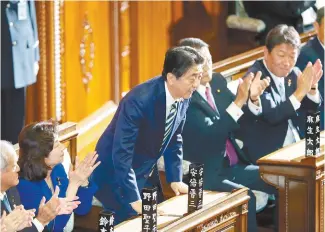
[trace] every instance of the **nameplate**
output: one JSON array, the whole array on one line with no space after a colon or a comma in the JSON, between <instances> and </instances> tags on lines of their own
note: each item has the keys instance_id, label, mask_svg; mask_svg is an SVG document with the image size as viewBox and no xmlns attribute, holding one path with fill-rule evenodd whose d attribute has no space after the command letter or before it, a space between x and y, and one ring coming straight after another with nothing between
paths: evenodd
<instances>
[{"instance_id":1,"label":"nameplate","mask_svg":"<svg viewBox=\"0 0 325 232\"><path fill-rule=\"evenodd\" d=\"M142 191L142 231L145 232L156 232L157 230L157 188L155 187L153 188L144 188Z\"/></svg>"},{"instance_id":2,"label":"nameplate","mask_svg":"<svg viewBox=\"0 0 325 232\"><path fill-rule=\"evenodd\" d=\"M99 214L98 228L98 232L114 232L114 213L111 213L113 212L102 210Z\"/></svg>"},{"instance_id":3,"label":"nameplate","mask_svg":"<svg viewBox=\"0 0 325 232\"><path fill-rule=\"evenodd\" d=\"M306 156L316 156L320 154L320 113L318 112L314 113L309 111L306 115L306 130L305 132Z\"/></svg>"},{"instance_id":4,"label":"nameplate","mask_svg":"<svg viewBox=\"0 0 325 232\"><path fill-rule=\"evenodd\" d=\"M192 163L189 167L189 180L188 187L189 185L188 200L188 213L191 213L202 208L203 200L203 170L204 164Z\"/></svg>"}]
</instances>

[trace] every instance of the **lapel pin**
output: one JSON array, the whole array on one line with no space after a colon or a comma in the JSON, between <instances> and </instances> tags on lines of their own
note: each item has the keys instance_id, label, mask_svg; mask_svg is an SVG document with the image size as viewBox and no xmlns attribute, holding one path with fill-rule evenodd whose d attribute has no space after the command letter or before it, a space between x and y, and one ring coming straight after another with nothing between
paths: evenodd
<instances>
[{"instance_id":1,"label":"lapel pin","mask_svg":"<svg viewBox=\"0 0 325 232\"><path fill-rule=\"evenodd\" d=\"M220 93L220 89L217 89L217 92Z\"/></svg>"},{"instance_id":2,"label":"lapel pin","mask_svg":"<svg viewBox=\"0 0 325 232\"><path fill-rule=\"evenodd\" d=\"M290 87L292 82L290 78L288 81L288 86Z\"/></svg>"}]
</instances>

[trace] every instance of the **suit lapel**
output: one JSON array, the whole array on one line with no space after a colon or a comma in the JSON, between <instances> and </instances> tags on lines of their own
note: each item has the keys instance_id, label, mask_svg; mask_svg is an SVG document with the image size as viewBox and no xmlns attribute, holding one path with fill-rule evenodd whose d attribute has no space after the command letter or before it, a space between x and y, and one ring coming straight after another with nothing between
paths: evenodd
<instances>
[{"instance_id":1,"label":"suit lapel","mask_svg":"<svg viewBox=\"0 0 325 232\"><path fill-rule=\"evenodd\" d=\"M209 117L220 117L220 116L219 112L214 110L204 98L196 91L193 94L192 98L192 102L193 104L197 104Z\"/></svg>"},{"instance_id":2,"label":"suit lapel","mask_svg":"<svg viewBox=\"0 0 325 232\"><path fill-rule=\"evenodd\" d=\"M156 121L157 140L157 144L158 150L159 150L163 140L165 130L166 110L166 97L165 86L163 78L161 79L163 80L159 79L158 92L156 101L154 104L154 113Z\"/></svg>"}]
</instances>

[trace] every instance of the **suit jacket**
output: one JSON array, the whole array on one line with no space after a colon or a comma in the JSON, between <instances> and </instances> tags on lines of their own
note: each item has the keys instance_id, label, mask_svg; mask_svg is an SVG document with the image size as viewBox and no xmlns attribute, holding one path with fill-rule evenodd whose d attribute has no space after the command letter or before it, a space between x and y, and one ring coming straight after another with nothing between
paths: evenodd
<instances>
[{"instance_id":1,"label":"suit jacket","mask_svg":"<svg viewBox=\"0 0 325 232\"><path fill-rule=\"evenodd\" d=\"M227 81L220 73L214 73L212 80L210 83L213 96L217 107L217 111L211 108L207 101L196 91L193 94L190 105L187 112L187 116L184 128L183 135L184 143L183 147L184 151L184 159L193 162L204 163L204 185L206 189L214 189L216 174L222 172L225 167L229 167L229 162L225 155L226 142L228 138L232 138L231 133L239 128L239 124L228 114L226 110L230 104L234 101L235 97L227 87ZM244 155L235 142L233 142L239 157L243 161L247 160Z\"/></svg>"},{"instance_id":2,"label":"suit jacket","mask_svg":"<svg viewBox=\"0 0 325 232\"><path fill-rule=\"evenodd\" d=\"M6 192L9 203L11 207L11 209L14 209L14 205L21 205L20 197L16 187L9 188ZM37 228L32 223L32 227L29 227L22 230L24 232L38 232ZM7 209L3 203L3 201L1 201L1 213L4 209L8 215L8 213L9 213Z\"/></svg>"},{"instance_id":3,"label":"suit jacket","mask_svg":"<svg viewBox=\"0 0 325 232\"><path fill-rule=\"evenodd\" d=\"M17 186L18 191L19 191L22 203L26 209L36 208L36 215L38 212L38 208L41 200L44 195L47 202L52 197L52 193L45 181L46 180L36 181L31 181L24 179L20 178L19 184ZM87 214L90 210L92 206L92 199L97 187L94 183L90 182L89 186L87 188L79 187L77 194L81 203L74 211L77 215L83 215ZM66 197L66 192L69 182L67 175L62 164L59 164L53 168L51 175L52 182L55 189L57 185L60 189L59 197L63 198ZM59 215L52 221L47 225L47 229L50 231L62 232L68 221L71 215Z\"/></svg>"},{"instance_id":4,"label":"suit jacket","mask_svg":"<svg viewBox=\"0 0 325 232\"><path fill-rule=\"evenodd\" d=\"M241 128L236 134L240 139L244 141L245 153L248 154L252 162L256 163L256 160L282 147L288 130L288 119L291 119L299 133L299 119L301 112L305 112L309 110L315 111L319 108L319 104L316 104L307 97L304 98L301 103L301 107L296 112L293 107L289 97L293 94L297 87L297 75L293 70L285 79L285 85L286 101L282 103L281 97L272 78L269 87L266 88L264 92L260 97L262 106L262 114L258 116L253 115L252 113L246 114L239 120ZM257 60L248 71L255 73L258 71L262 71L262 79L268 76L271 77L269 73L264 65L262 60Z\"/></svg>"},{"instance_id":5,"label":"suit jacket","mask_svg":"<svg viewBox=\"0 0 325 232\"><path fill-rule=\"evenodd\" d=\"M18 5L19 1L1 1L1 52L3 59L1 59L1 89L14 88L20 88L25 87L36 82L36 77L34 71L34 63L39 60L39 53L37 25L35 5L34 1L27 1L27 20L18 20Z\"/></svg>"},{"instance_id":6,"label":"suit jacket","mask_svg":"<svg viewBox=\"0 0 325 232\"><path fill-rule=\"evenodd\" d=\"M324 61L324 47L320 44L319 40L315 37L307 42L301 49L296 65L298 67L303 71L309 61L313 63L318 59L320 59L322 64L323 64L323 75L319 82L318 87L318 88L323 99L324 99L324 75L325 71L324 66L325 68ZM320 108L321 120L320 126L322 131L323 129L324 131L324 100Z\"/></svg>"},{"instance_id":7,"label":"suit jacket","mask_svg":"<svg viewBox=\"0 0 325 232\"><path fill-rule=\"evenodd\" d=\"M96 197L107 207L114 208L113 204L123 198L127 204L141 199L139 192L143 187L159 157L164 154L167 182L174 182L182 180L182 138L181 134L187 111L189 100L185 99L179 104L177 113L167 147L160 151L163 139L165 129L166 101L165 82L163 76L159 76L137 86L128 93L121 101L113 119L104 132L97 143L96 150L99 155L99 160L103 163L93 172L93 179L99 187ZM117 188L118 196L112 196L108 194Z\"/></svg>"}]
</instances>

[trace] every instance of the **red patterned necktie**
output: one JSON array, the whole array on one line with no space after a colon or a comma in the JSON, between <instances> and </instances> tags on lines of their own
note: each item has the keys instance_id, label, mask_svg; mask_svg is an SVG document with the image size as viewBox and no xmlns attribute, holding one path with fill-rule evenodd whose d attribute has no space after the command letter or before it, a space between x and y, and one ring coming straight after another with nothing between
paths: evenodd
<instances>
[{"instance_id":1,"label":"red patterned necktie","mask_svg":"<svg viewBox=\"0 0 325 232\"><path fill-rule=\"evenodd\" d=\"M226 153L230 163L230 166L232 166L238 163L238 156L234 146L230 140L228 139L227 138L226 145ZM212 97L210 93L210 87L207 86L205 92L208 104L215 110L216 110L216 107L212 99Z\"/></svg>"}]
</instances>

